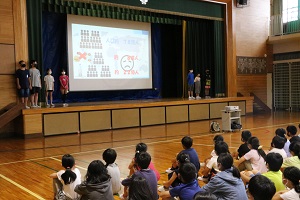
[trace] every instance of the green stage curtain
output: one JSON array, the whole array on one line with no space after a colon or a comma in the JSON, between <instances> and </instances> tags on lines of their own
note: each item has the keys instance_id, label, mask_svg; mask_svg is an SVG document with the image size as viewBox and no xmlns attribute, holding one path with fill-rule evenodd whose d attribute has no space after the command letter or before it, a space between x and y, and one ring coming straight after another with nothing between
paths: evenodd
<instances>
[{"instance_id":1,"label":"green stage curtain","mask_svg":"<svg viewBox=\"0 0 300 200\"><path fill-rule=\"evenodd\" d=\"M42 5L41 1L31 0L27 0L26 2L27 12L27 16L28 36L28 46L29 60L37 60L38 64L38 69L40 70L42 77L44 73L42 66L43 66L42 43ZM41 91L39 99L42 100L41 96L44 96L44 90L41 90ZM43 85L44 81L42 81Z\"/></svg>"},{"instance_id":2,"label":"green stage curtain","mask_svg":"<svg viewBox=\"0 0 300 200\"><path fill-rule=\"evenodd\" d=\"M147 11L142 11L142 10L120 7L111 6L100 4L84 2L69 1L59 0L42 0L42 10L44 11L61 13L68 14L97 17L106 18L135 21L153 23L170 24L177 25L181 25L183 17L172 15L160 13L155 13Z\"/></svg>"},{"instance_id":3,"label":"green stage curtain","mask_svg":"<svg viewBox=\"0 0 300 200\"><path fill-rule=\"evenodd\" d=\"M215 89L215 96L218 97L225 97L225 89L226 91L225 84L225 58L224 51L225 53L224 38L225 37L224 30L224 23L221 21L214 21L214 63Z\"/></svg>"},{"instance_id":4,"label":"green stage curtain","mask_svg":"<svg viewBox=\"0 0 300 200\"><path fill-rule=\"evenodd\" d=\"M215 97L221 97L225 96L225 50L224 41L225 37L224 28L224 22L220 21L206 20L199 19L197 20L191 20L186 22L186 37L185 35L186 45L185 49L186 55L186 61L185 73L187 74L189 69L193 69L195 75L199 73L201 74L201 96L204 96L205 76L205 70L210 70L211 79L211 83L210 96Z\"/></svg>"}]
</instances>

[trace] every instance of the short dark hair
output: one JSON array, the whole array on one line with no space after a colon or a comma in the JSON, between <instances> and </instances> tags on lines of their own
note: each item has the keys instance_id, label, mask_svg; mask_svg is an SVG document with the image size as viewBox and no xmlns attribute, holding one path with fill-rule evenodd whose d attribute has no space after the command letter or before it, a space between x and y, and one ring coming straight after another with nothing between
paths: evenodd
<instances>
[{"instance_id":1,"label":"short dark hair","mask_svg":"<svg viewBox=\"0 0 300 200\"><path fill-rule=\"evenodd\" d=\"M114 163L116 159L117 155L116 151L113 149L109 148L105 150L102 155L103 160L106 162L106 166L108 166L110 164Z\"/></svg>"},{"instance_id":2,"label":"short dark hair","mask_svg":"<svg viewBox=\"0 0 300 200\"><path fill-rule=\"evenodd\" d=\"M241 137L244 142L247 142L250 137L252 137L252 135L250 131L246 130L244 130L243 132L242 130Z\"/></svg>"},{"instance_id":3,"label":"short dark hair","mask_svg":"<svg viewBox=\"0 0 300 200\"><path fill-rule=\"evenodd\" d=\"M151 157L149 153L145 152L140 153L137 157L136 160L137 165L142 169L146 169L148 168L151 161Z\"/></svg>"},{"instance_id":4,"label":"short dark hair","mask_svg":"<svg viewBox=\"0 0 300 200\"><path fill-rule=\"evenodd\" d=\"M19 63L20 64L25 63L25 61L24 60L20 60Z\"/></svg>"},{"instance_id":5,"label":"short dark hair","mask_svg":"<svg viewBox=\"0 0 300 200\"><path fill-rule=\"evenodd\" d=\"M214 143L216 144L218 142L224 141L224 139L222 135L216 135L213 139Z\"/></svg>"},{"instance_id":6,"label":"short dark hair","mask_svg":"<svg viewBox=\"0 0 300 200\"><path fill-rule=\"evenodd\" d=\"M222 153L227 153L229 152L229 148L226 142L222 141L220 141L215 144L215 148L214 148L217 155L220 155Z\"/></svg>"},{"instance_id":7,"label":"short dark hair","mask_svg":"<svg viewBox=\"0 0 300 200\"><path fill-rule=\"evenodd\" d=\"M292 142L289 147L289 150L293 152L295 155L296 156L298 156L299 158L300 154L299 156L300 150L300 142L296 141L294 142Z\"/></svg>"},{"instance_id":8,"label":"short dark hair","mask_svg":"<svg viewBox=\"0 0 300 200\"><path fill-rule=\"evenodd\" d=\"M147 150L147 145L144 143L138 143L136 146L136 152L139 151L139 153L144 152L148 151Z\"/></svg>"},{"instance_id":9,"label":"short dark hair","mask_svg":"<svg viewBox=\"0 0 300 200\"><path fill-rule=\"evenodd\" d=\"M294 136L295 134L296 136L297 130L296 126L292 125L288 125L290 126L287 126L286 130L288 131L286 132L292 133L290 134Z\"/></svg>"},{"instance_id":10,"label":"short dark hair","mask_svg":"<svg viewBox=\"0 0 300 200\"><path fill-rule=\"evenodd\" d=\"M193 139L191 137L187 136L186 136L182 138L181 142L184 147L188 149L192 147L193 143Z\"/></svg>"},{"instance_id":11,"label":"short dark hair","mask_svg":"<svg viewBox=\"0 0 300 200\"><path fill-rule=\"evenodd\" d=\"M181 177L185 183L189 183L196 179L196 175L197 171L195 165L192 163L185 163L179 167L179 173Z\"/></svg>"},{"instance_id":12,"label":"short dark hair","mask_svg":"<svg viewBox=\"0 0 300 200\"><path fill-rule=\"evenodd\" d=\"M275 171L275 172L280 170L281 167L283 162L283 158L279 153L275 153L271 152L272 153L268 153L266 157L266 160L265 160L268 165L270 171Z\"/></svg>"},{"instance_id":13,"label":"short dark hair","mask_svg":"<svg viewBox=\"0 0 300 200\"><path fill-rule=\"evenodd\" d=\"M283 128L278 128L277 130L276 128L275 134L283 138L285 138L286 130Z\"/></svg>"},{"instance_id":14,"label":"short dark hair","mask_svg":"<svg viewBox=\"0 0 300 200\"><path fill-rule=\"evenodd\" d=\"M253 177L252 177L249 182L248 189L251 195L253 196L254 200L271 200L274 195L276 191L276 189L274 183L268 178L262 175L257 175Z\"/></svg>"},{"instance_id":15,"label":"short dark hair","mask_svg":"<svg viewBox=\"0 0 300 200\"><path fill-rule=\"evenodd\" d=\"M274 136L272 140L272 144L271 142L272 146L274 146L276 148L280 149L284 148L285 142L286 142L285 139L279 136Z\"/></svg>"}]
</instances>

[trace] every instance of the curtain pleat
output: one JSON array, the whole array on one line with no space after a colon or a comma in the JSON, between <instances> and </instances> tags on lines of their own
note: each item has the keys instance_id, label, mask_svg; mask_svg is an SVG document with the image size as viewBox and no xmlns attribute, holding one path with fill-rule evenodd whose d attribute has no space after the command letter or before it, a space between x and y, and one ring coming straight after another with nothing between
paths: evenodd
<instances>
[{"instance_id":1,"label":"curtain pleat","mask_svg":"<svg viewBox=\"0 0 300 200\"><path fill-rule=\"evenodd\" d=\"M137 21L142 22L168 24L181 25L182 21L182 17L160 13L152 13L152 12L136 10L128 8L122 8L110 6L96 4L84 2L69 1L59 0L42 0L42 7L43 11L54 12L64 14L72 14L77 15L98 17L125 20Z\"/></svg>"}]
</instances>

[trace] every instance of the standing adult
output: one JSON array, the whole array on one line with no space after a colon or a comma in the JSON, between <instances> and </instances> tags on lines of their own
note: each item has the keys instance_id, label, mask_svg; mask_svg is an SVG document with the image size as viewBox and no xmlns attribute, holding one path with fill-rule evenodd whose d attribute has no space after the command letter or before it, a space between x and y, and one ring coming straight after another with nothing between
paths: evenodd
<instances>
[{"instance_id":1,"label":"standing adult","mask_svg":"<svg viewBox=\"0 0 300 200\"><path fill-rule=\"evenodd\" d=\"M18 92L22 103L25 104L25 108L27 109L31 108L27 105L28 101L29 94L31 87L31 83L29 70L26 69L26 65L25 61L21 60L22 61L19 61L20 70L19 68L16 72L16 80Z\"/></svg>"}]
</instances>

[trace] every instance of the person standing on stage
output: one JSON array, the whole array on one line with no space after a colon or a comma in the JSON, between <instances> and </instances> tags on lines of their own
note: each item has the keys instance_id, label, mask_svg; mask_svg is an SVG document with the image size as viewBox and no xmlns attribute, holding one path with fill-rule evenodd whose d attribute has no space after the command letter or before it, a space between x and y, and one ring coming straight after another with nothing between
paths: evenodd
<instances>
[{"instance_id":1,"label":"person standing on stage","mask_svg":"<svg viewBox=\"0 0 300 200\"><path fill-rule=\"evenodd\" d=\"M31 84L32 88L30 92L31 92L31 108L40 108L40 106L38 104L38 98L41 87L41 76L40 72L37 68L37 64L38 64L36 60L31 60L30 62L31 68L29 70L30 75L31 79Z\"/></svg>"},{"instance_id":2,"label":"person standing on stage","mask_svg":"<svg viewBox=\"0 0 300 200\"><path fill-rule=\"evenodd\" d=\"M188 87L188 92L189 100L195 99L195 97L193 97L194 83L194 78L193 69L190 69L187 77Z\"/></svg>"},{"instance_id":3,"label":"person standing on stage","mask_svg":"<svg viewBox=\"0 0 300 200\"><path fill-rule=\"evenodd\" d=\"M47 70L47 74L44 78L46 94L45 97L46 103L46 107L51 107L49 106L54 107L55 105L53 103L53 99L54 83L55 81L53 76L51 75L52 73L52 71L49 67ZM50 99L50 104L48 104L48 95Z\"/></svg>"},{"instance_id":4,"label":"person standing on stage","mask_svg":"<svg viewBox=\"0 0 300 200\"><path fill-rule=\"evenodd\" d=\"M196 99L201 99L200 95L201 87L201 79L200 74L197 74L197 75L194 80L195 86Z\"/></svg>"},{"instance_id":5,"label":"person standing on stage","mask_svg":"<svg viewBox=\"0 0 300 200\"><path fill-rule=\"evenodd\" d=\"M69 105L66 102L67 95L69 91L68 90L69 78L66 74L65 70L63 68L61 71L61 76L59 77L60 85L60 89L62 96L63 103L63 107L65 107Z\"/></svg>"},{"instance_id":6,"label":"person standing on stage","mask_svg":"<svg viewBox=\"0 0 300 200\"><path fill-rule=\"evenodd\" d=\"M21 101L24 105L25 103L25 108L28 109L30 108L27 104L30 91L31 87L30 75L29 70L26 69L26 66L25 61L21 60L20 62L19 60L20 70L19 68L16 72L16 76L17 88L19 92L19 97L20 95Z\"/></svg>"}]
</instances>

